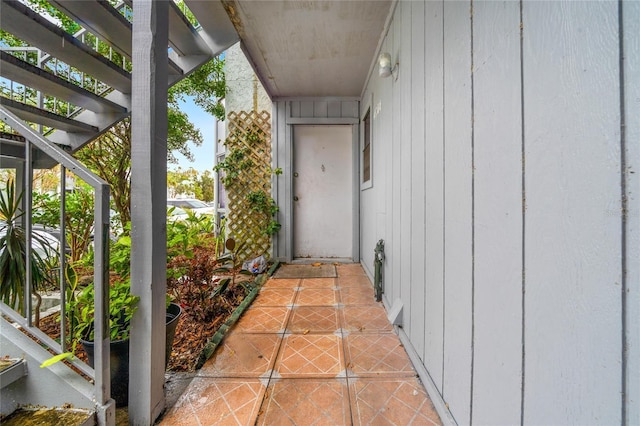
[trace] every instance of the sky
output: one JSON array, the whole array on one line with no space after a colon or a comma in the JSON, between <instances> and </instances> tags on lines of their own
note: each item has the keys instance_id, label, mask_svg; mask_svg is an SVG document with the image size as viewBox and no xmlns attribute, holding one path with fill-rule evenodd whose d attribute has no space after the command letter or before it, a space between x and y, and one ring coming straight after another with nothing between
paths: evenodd
<instances>
[{"instance_id":1,"label":"sky","mask_svg":"<svg viewBox=\"0 0 640 426\"><path fill-rule=\"evenodd\" d=\"M179 167L184 170L192 168L201 173L207 170L212 170L214 162L214 147L215 137L214 133L215 125L215 121L214 117L195 104L191 98L185 98L185 101L179 101L181 110L187 114L190 120L200 131L203 137L203 143L199 148L189 144L195 160L191 162L179 153L174 154L178 160L178 164L168 163L168 170L175 170Z\"/></svg>"}]
</instances>

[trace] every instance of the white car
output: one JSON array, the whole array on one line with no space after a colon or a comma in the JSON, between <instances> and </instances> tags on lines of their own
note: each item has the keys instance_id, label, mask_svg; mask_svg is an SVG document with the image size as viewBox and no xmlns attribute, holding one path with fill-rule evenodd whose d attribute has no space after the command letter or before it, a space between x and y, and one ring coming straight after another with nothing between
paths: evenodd
<instances>
[{"instance_id":1,"label":"white car","mask_svg":"<svg viewBox=\"0 0 640 426\"><path fill-rule=\"evenodd\" d=\"M167 205L179 207L185 210L189 210L199 215L203 214L206 215L213 215L216 213L216 209L208 205L204 202L196 199L183 199L167 199Z\"/></svg>"},{"instance_id":2,"label":"white car","mask_svg":"<svg viewBox=\"0 0 640 426\"><path fill-rule=\"evenodd\" d=\"M188 217L188 213L183 209L179 207L170 205L167 205L167 221L170 222L183 221L187 219Z\"/></svg>"},{"instance_id":3,"label":"white car","mask_svg":"<svg viewBox=\"0 0 640 426\"><path fill-rule=\"evenodd\" d=\"M34 238L32 238L32 249L43 259L56 259L59 255L59 246L60 248L59 240L50 233L42 228L38 228L38 224L32 227L32 234ZM0 221L0 239L6 235L6 224L4 221Z\"/></svg>"}]
</instances>

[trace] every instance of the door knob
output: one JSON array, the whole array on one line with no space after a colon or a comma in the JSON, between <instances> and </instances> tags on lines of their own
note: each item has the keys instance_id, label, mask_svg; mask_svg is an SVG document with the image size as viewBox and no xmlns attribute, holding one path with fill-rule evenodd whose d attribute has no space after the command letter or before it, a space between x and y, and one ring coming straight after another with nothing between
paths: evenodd
<instances>
[{"instance_id":1,"label":"door knob","mask_svg":"<svg viewBox=\"0 0 640 426\"><path fill-rule=\"evenodd\" d=\"M294 177L298 177L299 176L298 172L294 172Z\"/></svg>"},{"instance_id":2,"label":"door knob","mask_svg":"<svg viewBox=\"0 0 640 426\"><path fill-rule=\"evenodd\" d=\"M298 196L294 196L293 199L294 201L298 201L299 200Z\"/></svg>"}]
</instances>

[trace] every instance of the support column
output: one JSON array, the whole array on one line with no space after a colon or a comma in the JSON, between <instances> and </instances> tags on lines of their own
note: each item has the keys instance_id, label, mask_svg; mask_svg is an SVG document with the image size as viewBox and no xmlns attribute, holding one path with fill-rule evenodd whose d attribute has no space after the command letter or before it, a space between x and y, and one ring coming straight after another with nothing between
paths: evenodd
<instances>
[{"instance_id":1,"label":"support column","mask_svg":"<svg viewBox=\"0 0 640 426\"><path fill-rule=\"evenodd\" d=\"M164 407L165 302L166 286L166 186L167 130L168 1L136 0L133 5L132 143L131 204L132 227L131 268L131 281L132 293L140 296L139 308L133 318L130 347L129 417L131 425L152 425Z\"/></svg>"}]
</instances>

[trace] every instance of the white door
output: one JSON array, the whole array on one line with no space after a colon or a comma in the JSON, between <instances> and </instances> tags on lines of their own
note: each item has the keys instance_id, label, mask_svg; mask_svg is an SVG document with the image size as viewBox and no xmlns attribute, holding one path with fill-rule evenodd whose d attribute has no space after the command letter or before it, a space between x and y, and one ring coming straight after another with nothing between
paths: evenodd
<instances>
[{"instance_id":1,"label":"white door","mask_svg":"<svg viewBox=\"0 0 640 426\"><path fill-rule=\"evenodd\" d=\"M293 143L293 167L294 223L293 250L294 258L352 258L353 224L353 187L352 132L351 126L331 126L327 125L309 126L294 126Z\"/></svg>"}]
</instances>

